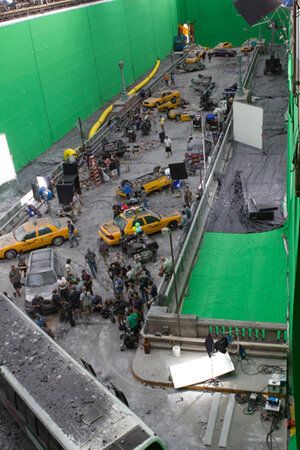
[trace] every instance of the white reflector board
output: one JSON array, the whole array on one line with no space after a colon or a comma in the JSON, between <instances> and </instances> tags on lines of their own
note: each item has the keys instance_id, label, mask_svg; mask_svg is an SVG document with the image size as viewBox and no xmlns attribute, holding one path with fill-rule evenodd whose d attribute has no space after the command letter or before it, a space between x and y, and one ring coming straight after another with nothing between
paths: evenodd
<instances>
[{"instance_id":1,"label":"white reflector board","mask_svg":"<svg viewBox=\"0 0 300 450\"><path fill-rule=\"evenodd\" d=\"M241 143L261 149L263 145L262 138L263 116L263 108L251 105L237 101L233 101L233 122L234 140Z\"/></svg>"},{"instance_id":2,"label":"white reflector board","mask_svg":"<svg viewBox=\"0 0 300 450\"><path fill-rule=\"evenodd\" d=\"M169 367L173 382L175 388L180 388L196 384L202 383L210 379L215 378L235 370L234 366L228 353L224 354L218 352L213 354L211 358L208 355L200 358L194 359L188 362L177 364Z\"/></svg>"},{"instance_id":3,"label":"white reflector board","mask_svg":"<svg viewBox=\"0 0 300 450\"><path fill-rule=\"evenodd\" d=\"M16 179L16 174L12 156L10 152L5 134L0 134L0 158L1 162L0 175L0 186L7 182L12 181L10 180Z\"/></svg>"}]
</instances>

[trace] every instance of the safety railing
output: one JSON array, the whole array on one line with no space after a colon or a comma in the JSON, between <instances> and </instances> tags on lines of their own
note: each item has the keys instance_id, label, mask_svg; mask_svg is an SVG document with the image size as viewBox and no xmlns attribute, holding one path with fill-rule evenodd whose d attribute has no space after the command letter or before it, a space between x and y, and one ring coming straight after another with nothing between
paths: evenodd
<instances>
[{"instance_id":1,"label":"safety railing","mask_svg":"<svg viewBox=\"0 0 300 450\"><path fill-rule=\"evenodd\" d=\"M231 320L200 318L195 315L181 315L180 320L180 331L176 314L168 312L168 307L152 306L149 312L146 323L142 331L143 337L148 339L151 343L151 347L169 347L175 344L180 344L182 348L193 350L205 350L205 340L210 332L214 340L218 340L226 336L231 335L235 341L241 345L246 349L251 351L273 357L278 356L286 356L288 348L287 341L287 325L279 323L271 323Z\"/></svg>"},{"instance_id":2,"label":"safety railing","mask_svg":"<svg viewBox=\"0 0 300 450\"><path fill-rule=\"evenodd\" d=\"M97 152L101 147L103 138L107 137L109 133L113 131L122 123L126 120L129 111L141 105L142 99L137 95L133 95L131 100L129 109L125 109L125 111L119 115L113 115L110 121L104 124L98 132L90 139L86 141L86 146L88 146L93 154ZM8 232L17 224L22 222L26 217L25 205L34 201L34 200L32 191L29 191L0 218L0 235ZM153 80L147 85L147 89L154 90L158 88L163 82L163 73L153 78ZM51 177L59 177L62 173L62 165L61 163L53 169L48 175ZM177 65L181 63L185 56L181 56L167 68L164 70L168 72L172 71Z\"/></svg>"},{"instance_id":3,"label":"safety railing","mask_svg":"<svg viewBox=\"0 0 300 450\"><path fill-rule=\"evenodd\" d=\"M180 305L185 294L191 272L197 256L209 213L218 189L218 180L219 174L223 172L230 155L230 146L227 142L232 133L233 119L231 110L223 127L224 131L220 135L213 151L211 162L207 175L204 181L205 185L201 199L195 210L192 222L185 240L178 247L180 251L179 255L175 255L176 264L175 265L175 270L177 293ZM169 281L162 280L159 286L159 304L168 306L170 312L176 311L177 305L175 294L174 274ZM243 84L245 88L249 86L260 48L256 48L253 55L244 77Z\"/></svg>"}]
</instances>

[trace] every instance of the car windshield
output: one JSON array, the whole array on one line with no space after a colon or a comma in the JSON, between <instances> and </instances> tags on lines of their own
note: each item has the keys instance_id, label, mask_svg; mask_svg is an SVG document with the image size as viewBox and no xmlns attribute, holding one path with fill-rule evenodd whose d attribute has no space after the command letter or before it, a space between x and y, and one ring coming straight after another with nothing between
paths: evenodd
<instances>
[{"instance_id":1,"label":"car windshield","mask_svg":"<svg viewBox=\"0 0 300 450\"><path fill-rule=\"evenodd\" d=\"M26 233L26 231L23 225L22 225L19 227L15 230L14 230L13 234L15 238L17 241L21 241L23 240Z\"/></svg>"},{"instance_id":2,"label":"car windshield","mask_svg":"<svg viewBox=\"0 0 300 450\"><path fill-rule=\"evenodd\" d=\"M26 281L26 285L30 287L37 287L48 284L55 284L57 280L54 271L50 270L52 271L47 271L39 273L33 274L29 274Z\"/></svg>"},{"instance_id":3,"label":"car windshield","mask_svg":"<svg viewBox=\"0 0 300 450\"><path fill-rule=\"evenodd\" d=\"M118 216L114 219L113 224L117 226L123 231L127 224L127 221L123 218L120 216Z\"/></svg>"}]
</instances>

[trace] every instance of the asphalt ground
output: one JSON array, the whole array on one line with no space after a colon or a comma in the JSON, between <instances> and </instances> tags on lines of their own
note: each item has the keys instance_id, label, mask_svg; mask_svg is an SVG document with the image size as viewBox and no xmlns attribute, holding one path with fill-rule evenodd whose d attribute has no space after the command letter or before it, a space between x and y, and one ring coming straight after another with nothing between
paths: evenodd
<instances>
[{"instance_id":1,"label":"asphalt ground","mask_svg":"<svg viewBox=\"0 0 300 450\"><path fill-rule=\"evenodd\" d=\"M145 420L166 442L169 449L175 450L185 448L192 450L198 448L205 427L199 430L199 424L209 413L210 402L200 403L200 394L187 392L182 395L176 391L168 391L159 388L155 389L139 384L133 377L130 370L133 352L127 351L121 354L118 327L94 314L89 324L80 321L72 330L68 324L59 324L55 315L51 316L49 321L58 342L72 355L77 359L82 356L94 365L99 376L103 381L110 380L123 389L133 410ZM120 180L113 180L83 192L82 199L84 205L76 224L80 232L80 246L70 250L68 242L56 250L63 263L70 257L75 271L78 275L84 266L84 255L88 247L95 249L98 225L112 218L112 204L116 201L115 192ZM189 122L180 123L166 121L166 131L173 141L173 156L168 159L158 138L159 126L159 114L155 111L152 115L152 128L150 136L143 137L138 136L137 144L143 149L123 160L121 166L121 178L134 178L150 171L157 165L165 166L170 162L179 162L183 160L188 138L194 132ZM212 97L216 100L220 99L223 89L233 84L237 77L236 58L214 58L211 63L207 63L202 75L211 75L216 84ZM168 190L149 196L149 208L159 212L169 209L182 209L183 200L178 193L171 194ZM199 97L192 87L190 81L197 73L176 73L176 86L189 103L186 110L197 111ZM95 293L100 294L105 298L112 295L112 286L107 274L107 268L99 258L97 278L94 282ZM63 150L69 143L67 136L56 148L49 151L49 158L47 162L47 152L43 155L42 164L51 167L50 161L58 161L62 156ZM12 291L8 278L10 262L0 261L0 282L3 290ZM170 256L169 242L160 234L154 237L159 244L159 255ZM0 448L4 442L13 450L21 447L14 439L8 442L8 435L0 432ZM40 174L41 160L34 164L27 175L28 181L35 174ZM187 180L190 187L194 193L199 184L199 174ZM160 280L157 275L159 263L147 265L157 282ZM182 231L178 229L174 234L175 247L177 248ZM24 300L23 296L13 301L23 308ZM117 249L112 249L110 259L116 258ZM245 57L243 64L244 71L249 61ZM263 437L258 435L258 441L263 442ZM119 132L113 137L121 137ZM256 448L266 448L259 444ZM176 426L173 416L175 410ZM57 209L55 202L52 209ZM74 145L76 140L73 131Z\"/></svg>"}]
</instances>

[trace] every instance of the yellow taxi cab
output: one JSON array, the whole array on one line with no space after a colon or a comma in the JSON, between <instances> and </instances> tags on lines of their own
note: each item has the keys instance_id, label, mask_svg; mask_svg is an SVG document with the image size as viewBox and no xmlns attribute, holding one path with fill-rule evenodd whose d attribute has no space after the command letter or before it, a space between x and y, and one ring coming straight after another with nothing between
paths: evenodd
<instances>
[{"instance_id":1,"label":"yellow taxi cab","mask_svg":"<svg viewBox=\"0 0 300 450\"><path fill-rule=\"evenodd\" d=\"M54 219L49 217L39 219L31 220L21 225L12 232L2 236L0 236L0 258L13 259L21 252L26 252L35 249L50 245L59 246L68 238L67 218Z\"/></svg>"},{"instance_id":2,"label":"yellow taxi cab","mask_svg":"<svg viewBox=\"0 0 300 450\"><path fill-rule=\"evenodd\" d=\"M226 48L228 49L233 47L231 42L221 42L214 48Z\"/></svg>"},{"instance_id":3,"label":"yellow taxi cab","mask_svg":"<svg viewBox=\"0 0 300 450\"><path fill-rule=\"evenodd\" d=\"M148 108L153 108L159 106L159 105L168 101L171 100L175 101L176 99L180 97L180 93L179 91L171 90L166 90L168 91L164 91L156 97L150 97L147 99L143 101L143 106L147 107Z\"/></svg>"},{"instance_id":4,"label":"yellow taxi cab","mask_svg":"<svg viewBox=\"0 0 300 450\"><path fill-rule=\"evenodd\" d=\"M157 107L158 111L162 112L170 110L180 106L182 106L183 102L181 98L176 98L174 101L173 99L162 104Z\"/></svg>"},{"instance_id":5,"label":"yellow taxi cab","mask_svg":"<svg viewBox=\"0 0 300 450\"><path fill-rule=\"evenodd\" d=\"M185 59L184 63L187 64L197 64L202 59L204 51L202 50L193 50L188 53L186 58Z\"/></svg>"},{"instance_id":6,"label":"yellow taxi cab","mask_svg":"<svg viewBox=\"0 0 300 450\"><path fill-rule=\"evenodd\" d=\"M98 232L99 236L109 245L119 245L122 234L127 235L131 235L135 232L133 229L138 222L139 225L146 234L153 234L160 231L165 227L175 230L182 219L180 213L177 211L163 216L146 209L141 206L129 208L114 219L100 226Z\"/></svg>"},{"instance_id":7,"label":"yellow taxi cab","mask_svg":"<svg viewBox=\"0 0 300 450\"><path fill-rule=\"evenodd\" d=\"M139 185L142 189L148 193L148 194L162 189L171 185L173 181L169 177L165 175L165 169L160 167L160 170L145 174L132 180L133 181L127 180L123 180L120 186L116 190L116 194L122 197L126 198L126 194L124 192L122 188L122 184L129 183L132 187L134 183L135 184Z\"/></svg>"},{"instance_id":8,"label":"yellow taxi cab","mask_svg":"<svg viewBox=\"0 0 300 450\"><path fill-rule=\"evenodd\" d=\"M254 48L250 45L243 45L240 49L242 53L250 53L253 49Z\"/></svg>"},{"instance_id":9,"label":"yellow taxi cab","mask_svg":"<svg viewBox=\"0 0 300 450\"><path fill-rule=\"evenodd\" d=\"M194 114L190 112L184 112L173 110L172 110L169 111L168 109L167 114L168 119L178 121L183 121L181 122L193 120Z\"/></svg>"}]
</instances>

